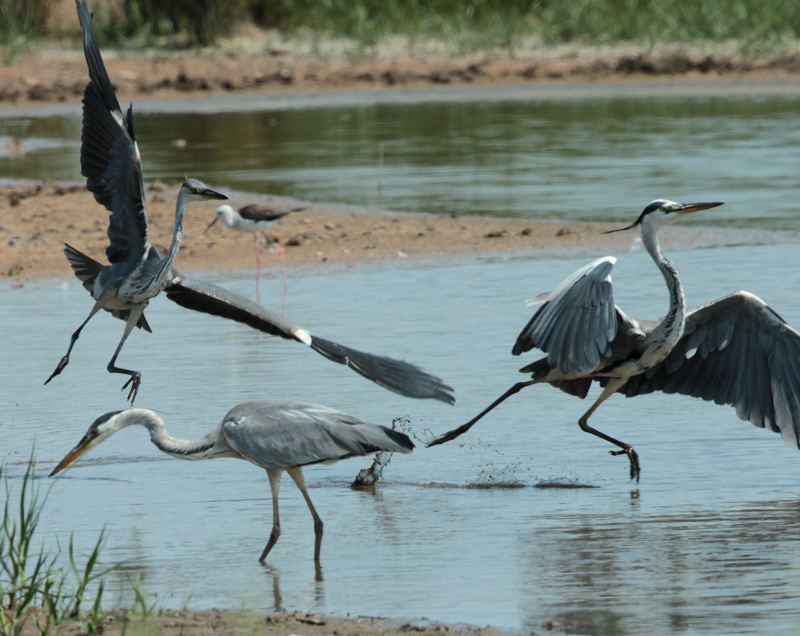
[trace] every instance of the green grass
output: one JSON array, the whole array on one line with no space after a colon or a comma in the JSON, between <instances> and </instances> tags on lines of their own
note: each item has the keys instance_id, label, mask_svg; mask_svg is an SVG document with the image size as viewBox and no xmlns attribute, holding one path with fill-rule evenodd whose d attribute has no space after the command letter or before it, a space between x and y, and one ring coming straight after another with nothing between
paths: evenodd
<instances>
[{"instance_id":1,"label":"green grass","mask_svg":"<svg viewBox=\"0 0 800 636\"><path fill-rule=\"evenodd\" d=\"M6 494L0 533L0 635L5 636L16 636L27 622L33 623L38 633L51 634L66 622L80 620L86 633L95 634L100 617L100 607L104 587L102 578L111 570L97 570L97 562L103 543L104 532L100 533L91 552L83 559L76 555L72 535L66 550L68 564L60 551L50 552L43 543L36 545L35 537L47 497L33 474L34 461L30 459L23 477L19 493L13 501L8 477L0 466L0 475ZM88 602L92 609L82 611L82 606Z\"/></svg>"},{"instance_id":2,"label":"green grass","mask_svg":"<svg viewBox=\"0 0 800 636\"><path fill-rule=\"evenodd\" d=\"M712 2L693 2L685 0L574 0L570 1L544 1L538 17L537 29L548 42L613 43L623 41L643 42L652 44L661 42L678 43L720 42L734 40L749 44L755 42L773 42L800 37L800 3L775 0L716 0Z\"/></svg>"},{"instance_id":3,"label":"green grass","mask_svg":"<svg viewBox=\"0 0 800 636\"><path fill-rule=\"evenodd\" d=\"M769 49L800 38L800 2L793 0L716 0L707 3L694 0L212 0L92 0L97 26L105 41L170 42L178 46L211 44L245 21L304 37L334 36L352 38L362 49L372 47L389 35L404 35L413 41L421 37L434 37L449 43L458 51L497 47L512 50L524 36L548 43L614 44L623 42L696 44L734 40L747 47ZM0 41L7 53L18 49L27 39L41 35L53 0L0 0Z\"/></svg>"},{"instance_id":4,"label":"green grass","mask_svg":"<svg viewBox=\"0 0 800 636\"><path fill-rule=\"evenodd\" d=\"M52 0L0 0L0 43L3 53L2 57L3 63L7 64L13 60L16 55L30 47L33 42L45 33L46 22L52 7Z\"/></svg>"}]
</instances>

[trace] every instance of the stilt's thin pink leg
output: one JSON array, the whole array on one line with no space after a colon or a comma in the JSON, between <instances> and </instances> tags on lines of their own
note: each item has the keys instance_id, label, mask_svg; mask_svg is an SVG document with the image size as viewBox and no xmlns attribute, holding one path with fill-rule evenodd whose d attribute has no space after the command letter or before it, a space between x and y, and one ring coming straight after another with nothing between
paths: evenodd
<instances>
[{"instance_id":1,"label":"stilt's thin pink leg","mask_svg":"<svg viewBox=\"0 0 800 636\"><path fill-rule=\"evenodd\" d=\"M260 270L261 264L260 247L258 241L257 233L254 231L254 244L256 255L257 270L256 277L256 282L257 302L261 305L260 292Z\"/></svg>"},{"instance_id":2,"label":"stilt's thin pink leg","mask_svg":"<svg viewBox=\"0 0 800 636\"><path fill-rule=\"evenodd\" d=\"M263 231L264 236L268 243L274 246L277 250L279 254L281 264L282 274L284 286L284 298L288 293L288 285L285 265L285 261L284 250L281 245L270 237Z\"/></svg>"}]
</instances>

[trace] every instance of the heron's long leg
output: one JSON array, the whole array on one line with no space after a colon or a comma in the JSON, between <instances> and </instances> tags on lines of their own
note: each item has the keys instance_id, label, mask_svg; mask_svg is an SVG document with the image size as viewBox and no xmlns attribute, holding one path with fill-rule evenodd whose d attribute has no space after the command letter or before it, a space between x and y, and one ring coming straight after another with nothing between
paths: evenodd
<instances>
[{"instance_id":1,"label":"heron's long leg","mask_svg":"<svg viewBox=\"0 0 800 636\"><path fill-rule=\"evenodd\" d=\"M320 558L321 545L323 533L323 523L316 511L312 503L308 493L301 467L294 467L292 468L287 468L287 472L294 481L302 493L314 520L315 542L315 562L319 562Z\"/></svg>"},{"instance_id":2,"label":"heron's long leg","mask_svg":"<svg viewBox=\"0 0 800 636\"><path fill-rule=\"evenodd\" d=\"M519 382L514 385L475 417L467 423L456 428L435 439L425 446L429 447L453 440L468 430L488 413L508 398L528 386L539 383L539 380L529 380L531 381Z\"/></svg>"},{"instance_id":3,"label":"heron's long leg","mask_svg":"<svg viewBox=\"0 0 800 636\"><path fill-rule=\"evenodd\" d=\"M608 383L599 397L584 415L580 418L579 423L580 428L584 431L599 437L621 448L621 451L609 451L613 455L627 454L630 462L630 471L631 479L635 479L638 483L640 475L640 465L638 455L632 446L599 431L588 425L588 419L602 403L621 388L627 380L627 378L614 378Z\"/></svg>"},{"instance_id":4,"label":"heron's long leg","mask_svg":"<svg viewBox=\"0 0 800 636\"><path fill-rule=\"evenodd\" d=\"M260 271L261 265L260 246L258 241L258 237L256 232L253 233L254 243L254 247L256 255L257 270L256 279L257 302L261 305L260 294Z\"/></svg>"},{"instance_id":5,"label":"heron's long leg","mask_svg":"<svg viewBox=\"0 0 800 636\"><path fill-rule=\"evenodd\" d=\"M127 338L139 320L147 305L147 301L133 306L130 310L123 335L107 367L108 372L113 373L117 373L129 375L130 379L123 385L122 390L131 385L128 397L132 406L137 394L141 380L141 376L140 372L126 369L115 366L116 360Z\"/></svg>"},{"instance_id":6,"label":"heron's long leg","mask_svg":"<svg viewBox=\"0 0 800 636\"><path fill-rule=\"evenodd\" d=\"M259 562L264 562L267 556L278 540L281 533L279 515L279 504L278 500L281 478L283 470L266 469L267 474L269 479L272 496L273 516L273 524L270 536L267 544L259 558Z\"/></svg>"},{"instance_id":7,"label":"heron's long leg","mask_svg":"<svg viewBox=\"0 0 800 636\"><path fill-rule=\"evenodd\" d=\"M268 244L275 247L279 254L282 272L282 276L284 285L284 297L288 292L288 287L286 271L285 264L285 254L284 250L277 240L270 237L266 232L262 232Z\"/></svg>"},{"instance_id":8,"label":"heron's long leg","mask_svg":"<svg viewBox=\"0 0 800 636\"><path fill-rule=\"evenodd\" d=\"M96 301L89 315L72 335L68 350L59 363L54 371L44 383L46 385L56 376L60 374L69 362L69 356L82 330L89 321L104 305L110 296L110 294L104 294L100 299Z\"/></svg>"}]
</instances>

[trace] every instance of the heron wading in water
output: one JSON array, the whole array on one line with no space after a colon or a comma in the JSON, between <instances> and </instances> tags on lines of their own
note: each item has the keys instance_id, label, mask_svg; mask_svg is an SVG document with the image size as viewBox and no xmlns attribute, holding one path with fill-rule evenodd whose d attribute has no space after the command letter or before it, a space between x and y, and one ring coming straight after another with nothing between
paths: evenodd
<instances>
[{"instance_id":1,"label":"heron wading in water","mask_svg":"<svg viewBox=\"0 0 800 636\"><path fill-rule=\"evenodd\" d=\"M243 323L262 332L303 343L330 360L345 365L383 387L409 397L430 398L453 403L452 389L439 379L406 362L362 352L316 336L242 296L213 285L184 276L171 267L182 237L182 222L186 204L196 198L227 199L195 179L187 179L178 193L173 240L164 258L149 242L141 161L134 133L132 106L124 115L115 95L100 54L86 0L76 0L90 80L84 92L81 158L81 171L97 201L111 211L108 231L109 245L105 252L111 265L104 265L70 246L65 245L65 254L75 274L94 298L95 303L88 317L72 335L69 348L45 384L61 373L68 364L70 354L84 326L101 308L126 321L125 331L107 368L109 372L130 375L122 390L130 385L128 398L133 404L141 381L141 372L116 367L116 359L134 326L150 331L144 312L150 299L164 291L169 299L184 307Z\"/></svg>"},{"instance_id":2,"label":"heron wading in water","mask_svg":"<svg viewBox=\"0 0 800 636\"><path fill-rule=\"evenodd\" d=\"M239 404L226 414L220 426L200 439L188 441L171 437L167 432L163 420L152 410L138 408L106 413L95 420L80 441L61 461L49 475L54 476L82 455L125 427L139 425L148 429L153 444L164 453L184 460L200 460L227 457L246 460L266 470L272 494L273 523L268 542L258 559L263 562L280 537L279 490L283 471L287 472L301 492L314 520L315 541L314 560L319 563L324 524L312 504L304 479L302 467L319 463L329 463L348 458L383 451L410 453L414 447L412 441L404 434L386 427L363 422L354 417L325 406L305 403L260 401Z\"/></svg>"},{"instance_id":3,"label":"heron wading in water","mask_svg":"<svg viewBox=\"0 0 800 636\"><path fill-rule=\"evenodd\" d=\"M261 258L260 247L258 239L258 232L261 232L268 245L275 247L279 254L284 287L284 297L288 292L288 285L286 273L284 249L278 242L267 234L266 230L276 224L282 219L292 213L305 209L303 206L283 211L276 210L266 205L258 204L249 204L235 210L229 205L218 206L215 218L211 221L204 232L204 235L220 219L231 229L244 232L252 232L253 236L257 267L256 274L256 282L257 302L261 303L260 296L260 280Z\"/></svg>"},{"instance_id":4,"label":"heron wading in water","mask_svg":"<svg viewBox=\"0 0 800 636\"><path fill-rule=\"evenodd\" d=\"M516 356L537 347L548 355L519 370L532 375L533 380L516 383L475 418L429 443L429 447L457 438L498 405L527 386L546 382L571 395L585 398L593 382L598 382L604 390L579 421L580 428L621 448L612 455L627 455L630 461L630 476L639 481L640 463L634 448L589 426L588 419L603 402L616 392L632 397L656 391L677 393L734 406L739 418L779 433L789 446L800 449L800 335L761 299L743 290L687 310L681 281L671 262L663 256L657 236L660 228L693 212L718 206L722 203L678 203L659 199L649 204L634 223L615 232L639 227L644 245L664 277L669 295L669 311L661 321L640 320L627 316L613 301L611 271L616 259L604 256L576 271L553 291L536 299L541 305L519 336L511 352Z\"/></svg>"}]
</instances>

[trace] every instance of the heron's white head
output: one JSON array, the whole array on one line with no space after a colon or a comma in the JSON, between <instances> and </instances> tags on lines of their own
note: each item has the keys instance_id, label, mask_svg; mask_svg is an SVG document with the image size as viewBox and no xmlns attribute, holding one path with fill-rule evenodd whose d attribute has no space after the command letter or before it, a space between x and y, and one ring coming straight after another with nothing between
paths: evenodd
<instances>
[{"instance_id":1,"label":"heron's white head","mask_svg":"<svg viewBox=\"0 0 800 636\"><path fill-rule=\"evenodd\" d=\"M220 200L227 200L228 197L207 187L204 183L196 179L191 178L187 178L180 188L179 196L185 197L188 201L213 199Z\"/></svg>"},{"instance_id":2,"label":"heron's white head","mask_svg":"<svg viewBox=\"0 0 800 636\"><path fill-rule=\"evenodd\" d=\"M97 418L91 425L80 441L59 463L49 475L53 476L65 468L78 458L107 439L116 432L135 422L130 418L125 416L138 409L130 409L123 411L115 411L106 413Z\"/></svg>"},{"instance_id":3,"label":"heron's white head","mask_svg":"<svg viewBox=\"0 0 800 636\"><path fill-rule=\"evenodd\" d=\"M664 199L656 199L647 205L634 223L625 227L605 232L610 233L628 230L638 226L642 226L642 231L656 232L662 227L678 220L684 216L695 212L719 206L724 202L712 202L680 203Z\"/></svg>"}]
</instances>

